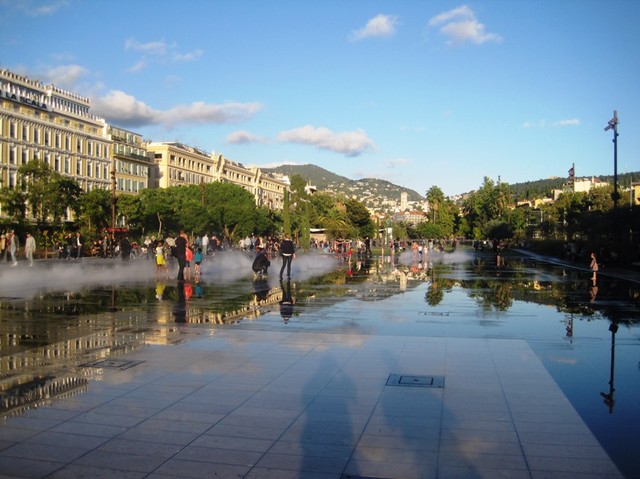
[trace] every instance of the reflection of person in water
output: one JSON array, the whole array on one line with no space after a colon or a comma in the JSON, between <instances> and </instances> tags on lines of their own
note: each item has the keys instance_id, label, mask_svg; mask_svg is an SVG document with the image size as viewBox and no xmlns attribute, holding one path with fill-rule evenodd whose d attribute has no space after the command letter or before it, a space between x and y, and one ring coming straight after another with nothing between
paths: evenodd
<instances>
[{"instance_id":1,"label":"reflection of person in water","mask_svg":"<svg viewBox=\"0 0 640 479\"><path fill-rule=\"evenodd\" d=\"M591 288L590 293L590 302L595 302L598 291L598 289L597 285L593 285Z\"/></svg>"},{"instance_id":2,"label":"reflection of person in water","mask_svg":"<svg viewBox=\"0 0 640 479\"><path fill-rule=\"evenodd\" d=\"M289 281L284 282L280 280L280 284L282 291L282 298L280 302L280 313L285 323L292 317L294 309L295 300L292 295L291 286L291 282Z\"/></svg>"},{"instance_id":3,"label":"reflection of person in water","mask_svg":"<svg viewBox=\"0 0 640 479\"><path fill-rule=\"evenodd\" d=\"M596 285L597 277L597 273L599 269L599 268L595 252L592 252L591 254L590 269L592 273L592 275L591 279L594 286Z\"/></svg>"},{"instance_id":4,"label":"reflection of person in water","mask_svg":"<svg viewBox=\"0 0 640 479\"><path fill-rule=\"evenodd\" d=\"M184 282L179 282L177 286L178 297L176 303L174 304L172 312L175 318L175 322L186 322L186 302L184 286Z\"/></svg>"},{"instance_id":5,"label":"reflection of person in water","mask_svg":"<svg viewBox=\"0 0 640 479\"><path fill-rule=\"evenodd\" d=\"M259 303L267 299L270 289L268 281L264 278L258 277L253 281L253 285L255 294L255 300Z\"/></svg>"},{"instance_id":6,"label":"reflection of person in water","mask_svg":"<svg viewBox=\"0 0 640 479\"><path fill-rule=\"evenodd\" d=\"M166 284L162 282L157 282L156 287L156 299L160 301L162 301Z\"/></svg>"}]
</instances>

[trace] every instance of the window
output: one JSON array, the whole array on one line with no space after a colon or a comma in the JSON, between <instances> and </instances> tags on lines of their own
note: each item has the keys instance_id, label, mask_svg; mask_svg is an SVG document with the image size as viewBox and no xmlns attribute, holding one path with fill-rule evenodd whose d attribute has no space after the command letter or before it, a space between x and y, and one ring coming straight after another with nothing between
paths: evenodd
<instances>
[{"instance_id":1,"label":"window","mask_svg":"<svg viewBox=\"0 0 640 479\"><path fill-rule=\"evenodd\" d=\"M60 133L56 133L55 140L55 148L61 148L61 135Z\"/></svg>"},{"instance_id":2,"label":"window","mask_svg":"<svg viewBox=\"0 0 640 479\"><path fill-rule=\"evenodd\" d=\"M24 141L28 141L29 139L29 126L27 125L23 125L22 130L22 140Z\"/></svg>"},{"instance_id":3,"label":"window","mask_svg":"<svg viewBox=\"0 0 640 479\"><path fill-rule=\"evenodd\" d=\"M40 144L40 130L39 128L35 128L34 131L34 143L39 144Z\"/></svg>"},{"instance_id":4,"label":"window","mask_svg":"<svg viewBox=\"0 0 640 479\"><path fill-rule=\"evenodd\" d=\"M16 156L17 154L15 146L10 149L9 156L9 163L15 165L16 163Z\"/></svg>"},{"instance_id":5,"label":"window","mask_svg":"<svg viewBox=\"0 0 640 479\"><path fill-rule=\"evenodd\" d=\"M77 151L78 153L82 153L82 141L81 139L77 139Z\"/></svg>"},{"instance_id":6,"label":"window","mask_svg":"<svg viewBox=\"0 0 640 479\"><path fill-rule=\"evenodd\" d=\"M54 170L59 173L60 171L60 159L59 155L56 155L55 158Z\"/></svg>"},{"instance_id":7,"label":"window","mask_svg":"<svg viewBox=\"0 0 640 479\"><path fill-rule=\"evenodd\" d=\"M45 138L44 142L45 146L50 146L51 138L51 132L47 130L46 132L45 130Z\"/></svg>"},{"instance_id":8,"label":"window","mask_svg":"<svg viewBox=\"0 0 640 479\"><path fill-rule=\"evenodd\" d=\"M10 127L10 138L17 138L17 126L15 122L11 122Z\"/></svg>"},{"instance_id":9,"label":"window","mask_svg":"<svg viewBox=\"0 0 640 479\"><path fill-rule=\"evenodd\" d=\"M27 149L23 149L22 151L21 160L21 164L23 165L29 162L28 161L29 150Z\"/></svg>"},{"instance_id":10,"label":"window","mask_svg":"<svg viewBox=\"0 0 640 479\"><path fill-rule=\"evenodd\" d=\"M81 159L77 159L76 164L76 174L77 176L81 176L82 174L82 161Z\"/></svg>"},{"instance_id":11,"label":"window","mask_svg":"<svg viewBox=\"0 0 640 479\"><path fill-rule=\"evenodd\" d=\"M70 172L70 159L69 157L65 157L64 166L64 173L69 174Z\"/></svg>"},{"instance_id":12,"label":"window","mask_svg":"<svg viewBox=\"0 0 640 479\"><path fill-rule=\"evenodd\" d=\"M93 142L89 141L87 144L87 154L90 156L94 155L93 154Z\"/></svg>"},{"instance_id":13,"label":"window","mask_svg":"<svg viewBox=\"0 0 640 479\"><path fill-rule=\"evenodd\" d=\"M88 161L87 164L87 175L89 178L92 177L93 173L93 166L91 161Z\"/></svg>"}]
</instances>

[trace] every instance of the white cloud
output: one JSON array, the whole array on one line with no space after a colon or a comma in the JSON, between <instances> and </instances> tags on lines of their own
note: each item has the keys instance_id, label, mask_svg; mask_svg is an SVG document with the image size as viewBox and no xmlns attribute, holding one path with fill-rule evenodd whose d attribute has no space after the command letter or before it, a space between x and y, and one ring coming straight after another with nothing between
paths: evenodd
<instances>
[{"instance_id":1,"label":"white cloud","mask_svg":"<svg viewBox=\"0 0 640 479\"><path fill-rule=\"evenodd\" d=\"M395 159L391 159L386 161L384 164L387 168L394 169L399 167L401 168L405 168L412 163L412 161L408 159L404 158L397 158Z\"/></svg>"},{"instance_id":2,"label":"white cloud","mask_svg":"<svg viewBox=\"0 0 640 479\"><path fill-rule=\"evenodd\" d=\"M576 126L580 125L580 120L575 118L571 119L560 120L552 123L550 123L545 120L529 121L525 121L522 126L522 127L526 129L535 128L558 127L567 127Z\"/></svg>"},{"instance_id":3,"label":"white cloud","mask_svg":"<svg viewBox=\"0 0 640 479\"><path fill-rule=\"evenodd\" d=\"M152 64L156 64L184 62L190 62L199 59L205 52L201 49L196 49L190 52L183 53L178 50L177 43L169 44L163 40L147 42L143 43L133 38L130 38L125 41L124 47L125 51L131 51L139 53L143 56L127 70L131 73L136 73L148 67Z\"/></svg>"},{"instance_id":4,"label":"white cloud","mask_svg":"<svg viewBox=\"0 0 640 479\"><path fill-rule=\"evenodd\" d=\"M344 154L349 157L355 157L375 147L373 141L367 137L366 133L362 130L347 132L336 133L324 127L317 127L308 125L306 126L282 132L278 134L278 140L284 142L304 144L331 151Z\"/></svg>"},{"instance_id":5,"label":"white cloud","mask_svg":"<svg viewBox=\"0 0 640 479\"><path fill-rule=\"evenodd\" d=\"M162 123L170 127L176 124L185 123L198 124L221 123L235 123L244 121L254 116L263 106L258 103L242 103L232 102L221 104L207 104L203 102L195 102L189 105L179 105L167 111L162 114Z\"/></svg>"},{"instance_id":6,"label":"white cloud","mask_svg":"<svg viewBox=\"0 0 640 479\"><path fill-rule=\"evenodd\" d=\"M436 27L440 26L439 31L441 34L449 38L448 44L457 45L469 42L477 44L481 44L487 42L502 42L502 36L492 33L487 33L485 25L479 22L474 13L468 6L464 5L442 13L431 18L428 23L429 27Z\"/></svg>"},{"instance_id":7,"label":"white cloud","mask_svg":"<svg viewBox=\"0 0 640 479\"><path fill-rule=\"evenodd\" d=\"M239 130L229 134L226 138L226 142L232 144L242 144L261 143L265 143L266 139L253 134L245 130Z\"/></svg>"},{"instance_id":8,"label":"white cloud","mask_svg":"<svg viewBox=\"0 0 640 479\"><path fill-rule=\"evenodd\" d=\"M554 123L553 126L559 127L572 126L576 126L580 125L580 121L581 120L575 118L571 119L561 120Z\"/></svg>"},{"instance_id":9,"label":"white cloud","mask_svg":"<svg viewBox=\"0 0 640 479\"><path fill-rule=\"evenodd\" d=\"M126 127L138 127L147 125L160 124L170 129L179 124L217 124L234 123L246 120L254 116L261 108L260 103L240 103L208 104L201 102L195 102L189 105L180 105L165 111L154 109L132 96L120 91L111 91L106 96L92 99L93 110L114 124Z\"/></svg>"},{"instance_id":10,"label":"white cloud","mask_svg":"<svg viewBox=\"0 0 640 479\"><path fill-rule=\"evenodd\" d=\"M398 18L395 16L379 14L368 21L365 27L352 31L349 35L349 41L358 41L367 38L373 37L384 38L392 36L395 32L395 28L398 22Z\"/></svg>"},{"instance_id":11,"label":"white cloud","mask_svg":"<svg viewBox=\"0 0 640 479\"><path fill-rule=\"evenodd\" d=\"M59 10L68 6L70 1L66 0L53 0L49 1L25 0L4 0L0 2L0 6L4 6L9 8L13 8L33 17L53 15Z\"/></svg>"},{"instance_id":12,"label":"white cloud","mask_svg":"<svg viewBox=\"0 0 640 479\"><path fill-rule=\"evenodd\" d=\"M141 43L134 39L127 39L125 42L125 50L131 50L143 53L144 54L160 55L164 55L168 49L166 42L160 41Z\"/></svg>"},{"instance_id":13,"label":"white cloud","mask_svg":"<svg viewBox=\"0 0 640 479\"><path fill-rule=\"evenodd\" d=\"M139 126L160 123L161 113L151 108L142 102L127 94L121 91L111 91L105 97L92 99L92 108L98 114L117 125L125 127L130 126Z\"/></svg>"},{"instance_id":14,"label":"white cloud","mask_svg":"<svg viewBox=\"0 0 640 479\"><path fill-rule=\"evenodd\" d=\"M204 50L198 49L192 52L184 53L173 53L172 56L173 61L180 62L188 62L193 61L201 57Z\"/></svg>"},{"instance_id":15,"label":"white cloud","mask_svg":"<svg viewBox=\"0 0 640 479\"><path fill-rule=\"evenodd\" d=\"M66 87L75 85L78 81L78 79L88 74L88 71L84 68L78 65L62 65L60 66L49 69L45 74L48 80L55 85L61 87L66 86Z\"/></svg>"}]
</instances>

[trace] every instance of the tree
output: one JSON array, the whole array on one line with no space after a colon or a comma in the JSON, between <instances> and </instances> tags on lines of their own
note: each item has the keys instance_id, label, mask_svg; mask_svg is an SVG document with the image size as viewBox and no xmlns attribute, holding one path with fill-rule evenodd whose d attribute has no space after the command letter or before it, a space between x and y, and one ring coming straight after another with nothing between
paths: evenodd
<instances>
[{"instance_id":1,"label":"tree","mask_svg":"<svg viewBox=\"0 0 640 479\"><path fill-rule=\"evenodd\" d=\"M367 236L373 236L374 228L369 211L364 205L364 204L354 199L348 199L345 204L347 216L347 220L353 225L357 232L357 236L363 238Z\"/></svg>"},{"instance_id":2,"label":"tree","mask_svg":"<svg viewBox=\"0 0 640 479\"><path fill-rule=\"evenodd\" d=\"M291 235L291 219L290 204L290 200L289 191L285 190L284 194L283 215L283 233L286 235Z\"/></svg>"},{"instance_id":3,"label":"tree","mask_svg":"<svg viewBox=\"0 0 640 479\"><path fill-rule=\"evenodd\" d=\"M426 197L429 203L430 208L432 212L432 220L435 224L437 216L437 212L440 206L444 199L444 193L439 187L434 185L426 193Z\"/></svg>"},{"instance_id":4,"label":"tree","mask_svg":"<svg viewBox=\"0 0 640 479\"><path fill-rule=\"evenodd\" d=\"M84 225L90 231L99 231L109 226L111 217L111 195L109 191L102 189L94 189L89 192L82 195L80 202L80 214L78 218L78 222Z\"/></svg>"}]
</instances>

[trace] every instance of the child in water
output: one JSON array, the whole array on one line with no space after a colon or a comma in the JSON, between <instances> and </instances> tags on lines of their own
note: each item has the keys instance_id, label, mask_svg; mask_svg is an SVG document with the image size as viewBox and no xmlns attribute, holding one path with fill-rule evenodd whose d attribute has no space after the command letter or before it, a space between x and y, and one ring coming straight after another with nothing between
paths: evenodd
<instances>
[{"instance_id":1,"label":"child in water","mask_svg":"<svg viewBox=\"0 0 640 479\"><path fill-rule=\"evenodd\" d=\"M164 254L164 250L162 241L158 241L156 245L155 252L156 261L157 269L157 275L163 273L168 277L168 269L165 258Z\"/></svg>"},{"instance_id":2,"label":"child in water","mask_svg":"<svg viewBox=\"0 0 640 479\"><path fill-rule=\"evenodd\" d=\"M200 266L203 260L204 255L203 252L202 247L198 247L194 256L194 260L195 266L194 268L195 272L195 278L196 282L199 282L200 277L201 273L201 266Z\"/></svg>"}]
</instances>

